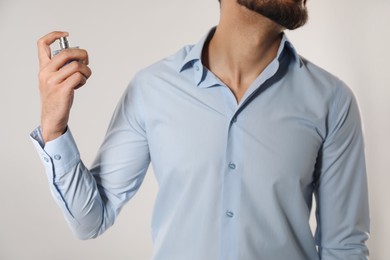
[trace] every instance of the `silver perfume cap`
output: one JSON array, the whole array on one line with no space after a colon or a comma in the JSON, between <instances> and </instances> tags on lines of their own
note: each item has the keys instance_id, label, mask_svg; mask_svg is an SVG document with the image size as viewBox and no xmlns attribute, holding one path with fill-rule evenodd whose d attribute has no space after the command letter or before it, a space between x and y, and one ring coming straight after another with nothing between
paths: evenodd
<instances>
[{"instance_id":1,"label":"silver perfume cap","mask_svg":"<svg viewBox=\"0 0 390 260\"><path fill-rule=\"evenodd\" d=\"M69 48L69 45L68 41L66 37L61 37L59 40L60 47L61 49L65 49Z\"/></svg>"}]
</instances>

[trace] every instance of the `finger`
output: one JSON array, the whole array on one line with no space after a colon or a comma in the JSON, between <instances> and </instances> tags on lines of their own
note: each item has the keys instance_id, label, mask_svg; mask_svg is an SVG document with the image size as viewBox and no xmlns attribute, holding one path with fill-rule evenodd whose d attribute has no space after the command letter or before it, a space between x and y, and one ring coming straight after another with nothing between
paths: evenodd
<instances>
[{"instance_id":1,"label":"finger","mask_svg":"<svg viewBox=\"0 0 390 260\"><path fill-rule=\"evenodd\" d=\"M75 73L78 72L80 73L87 79L91 76L92 72L90 68L88 66L76 61L74 61L60 69L60 70L52 75L51 82L54 84L59 84L66 80L69 77Z\"/></svg>"},{"instance_id":2,"label":"finger","mask_svg":"<svg viewBox=\"0 0 390 260\"><path fill-rule=\"evenodd\" d=\"M90 68L88 66L76 61L74 61L72 62L66 66L63 67L59 72L59 77L60 79L62 76L62 80L64 80L73 74L78 72L82 74L87 79L91 76L92 72Z\"/></svg>"},{"instance_id":3,"label":"finger","mask_svg":"<svg viewBox=\"0 0 390 260\"><path fill-rule=\"evenodd\" d=\"M82 73L78 72L77 72L73 74L64 81L62 85L65 89L67 89L71 91L79 88L85 84L87 80L87 79Z\"/></svg>"},{"instance_id":4,"label":"finger","mask_svg":"<svg viewBox=\"0 0 390 260\"><path fill-rule=\"evenodd\" d=\"M88 80L84 77L80 82L74 89L76 90L85 85L87 81Z\"/></svg>"},{"instance_id":5,"label":"finger","mask_svg":"<svg viewBox=\"0 0 390 260\"><path fill-rule=\"evenodd\" d=\"M57 71L62 68L68 63L72 61L77 61L83 64L84 64L88 65L89 61L88 54L86 50L80 49L64 49L52 59L52 62L48 65L47 69L52 72Z\"/></svg>"},{"instance_id":6,"label":"finger","mask_svg":"<svg viewBox=\"0 0 390 260\"><path fill-rule=\"evenodd\" d=\"M51 57L51 53L50 46L54 41L62 37L64 37L68 36L68 32L55 31L50 33L49 33L38 40L37 44L38 50L38 57L40 65L40 67L46 66L46 64L50 62Z\"/></svg>"}]
</instances>

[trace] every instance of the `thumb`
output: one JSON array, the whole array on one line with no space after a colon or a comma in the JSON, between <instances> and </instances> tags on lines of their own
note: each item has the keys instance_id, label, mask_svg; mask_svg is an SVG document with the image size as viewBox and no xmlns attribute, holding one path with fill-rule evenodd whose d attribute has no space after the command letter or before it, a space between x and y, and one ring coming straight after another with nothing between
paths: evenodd
<instances>
[{"instance_id":1,"label":"thumb","mask_svg":"<svg viewBox=\"0 0 390 260\"><path fill-rule=\"evenodd\" d=\"M54 31L52 32L47 34L38 40L37 44L38 50L38 56L40 68L44 67L50 62L51 58L51 53L50 46L53 42L62 37L65 37L69 35L67 32L58 31Z\"/></svg>"}]
</instances>

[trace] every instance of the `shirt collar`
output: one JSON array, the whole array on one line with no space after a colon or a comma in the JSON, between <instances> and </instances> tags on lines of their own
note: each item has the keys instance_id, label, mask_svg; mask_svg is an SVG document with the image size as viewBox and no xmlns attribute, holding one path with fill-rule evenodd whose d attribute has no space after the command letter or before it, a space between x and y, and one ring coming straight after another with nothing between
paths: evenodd
<instances>
[{"instance_id":1,"label":"shirt collar","mask_svg":"<svg viewBox=\"0 0 390 260\"><path fill-rule=\"evenodd\" d=\"M188 69L193 69L194 76L198 87L203 82L206 77L207 73L207 70L203 65L201 60L203 48L207 41L214 35L216 28L217 27L212 27L207 34L202 37L200 41L196 44L191 46L186 55L184 58L183 62L180 63L178 69L180 73Z\"/></svg>"},{"instance_id":2,"label":"shirt collar","mask_svg":"<svg viewBox=\"0 0 390 260\"><path fill-rule=\"evenodd\" d=\"M293 58L293 61L302 68L303 62L301 58L296 50L294 46L288 38L285 33L283 33L283 37L280 46L279 45L278 57L280 57L281 52L284 51L285 48L289 51Z\"/></svg>"},{"instance_id":3,"label":"shirt collar","mask_svg":"<svg viewBox=\"0 0 390 260\"><path fill-rule=\"evenodd\" d=\"M180 73L181 72L188 69L193 68L197 82L198 86L204 80L206 76L207 70L203 65L201 60L203 47L206 43L215 33L216 27L212 27L207 34L203 36L199 42L192 46L190 48L182 63L181 62L178 69ZM302 68L303 63L299 55L292 44L287 37L285 33L283 33L282 38L277 54L277 59L281 61L282 57L288 53L293 56L292 62L294 62Z\"/></svg>"}]
</instances>

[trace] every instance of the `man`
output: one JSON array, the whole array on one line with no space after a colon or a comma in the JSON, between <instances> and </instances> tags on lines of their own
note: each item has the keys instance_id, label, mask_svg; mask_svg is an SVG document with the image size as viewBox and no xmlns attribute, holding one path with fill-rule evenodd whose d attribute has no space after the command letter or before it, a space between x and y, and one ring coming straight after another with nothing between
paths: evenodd
<instances>
[{"instance_id":1,"label":"man","mask_svg":"<svg viewBox=\"0 0 390 260\"><path fill-rule=\"evenodd\" d=\"M83 164L67 124L75 90L84 85L91 74L86 51L77 49L66 50L51 59L49 45L67 33L53 32L40 39L38 43L40 65L40 87L42 103L41 127L32 132L32 137L45 165L54 195L72 229L79 238L86 239L97 237L113 224L121 208L137 192L151 161L159 187L152 224L154 246L153 259L186 260L264 259L268 260L367 259L369 253L364 241L368 240L369 224L367 190L362 134L358 109L351 91L338 79L299 56L283 33L284 29L296 29L307 21L306 0L221 0L221 21L198 44L185 47L175 54L139 72L130 84L119 103L95 162L89 171ZM309 218L314 192L317 203L317 231L313 238L309 225Z\"/></svg>"}]
</instances>

